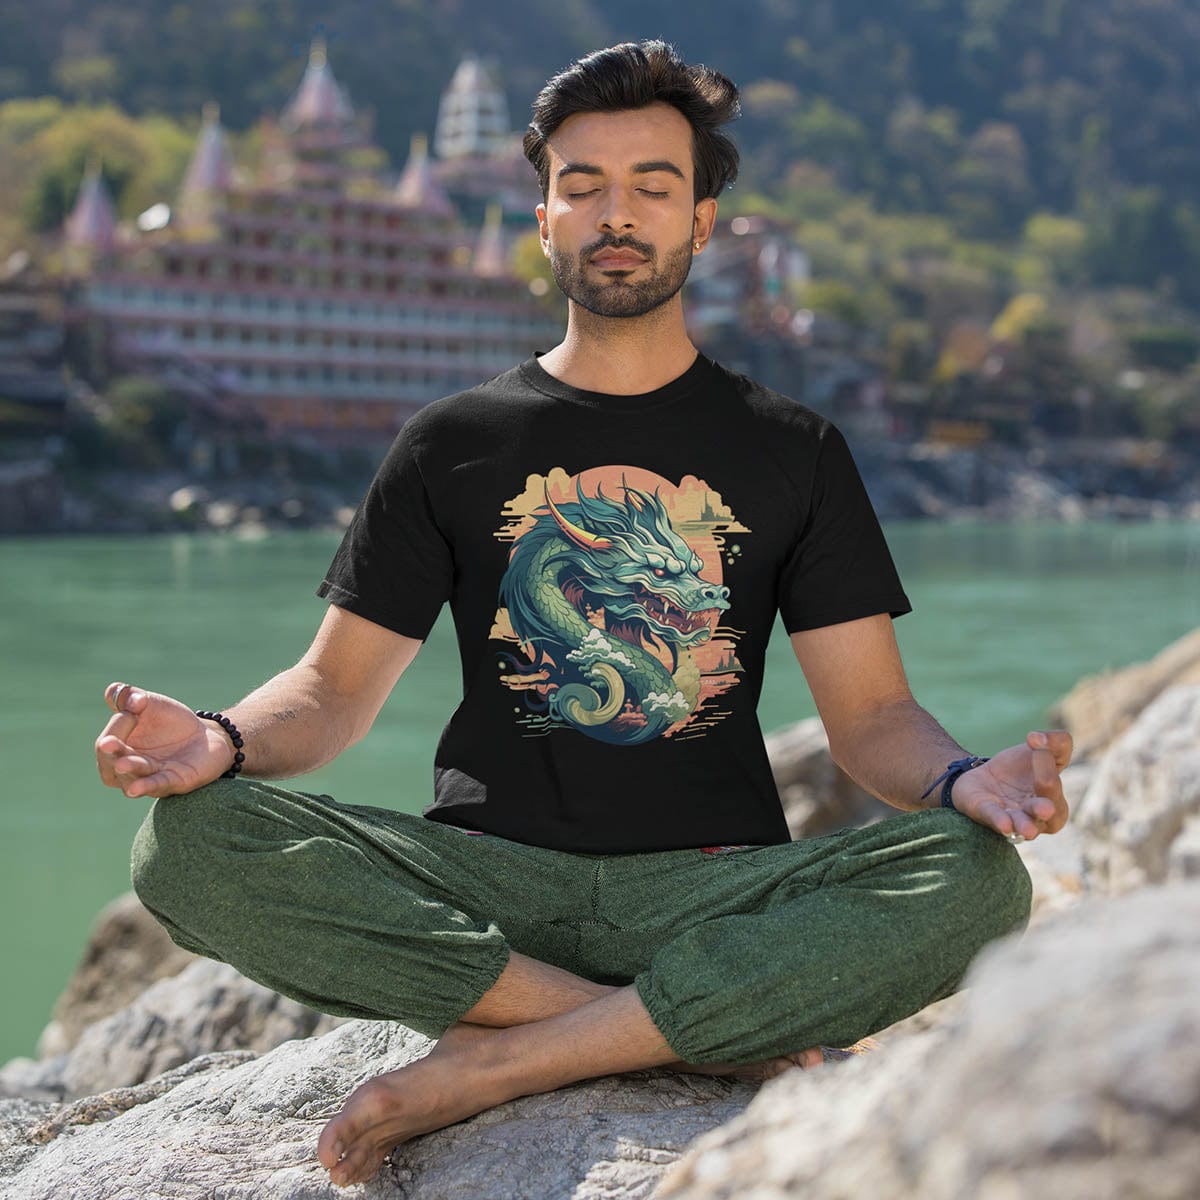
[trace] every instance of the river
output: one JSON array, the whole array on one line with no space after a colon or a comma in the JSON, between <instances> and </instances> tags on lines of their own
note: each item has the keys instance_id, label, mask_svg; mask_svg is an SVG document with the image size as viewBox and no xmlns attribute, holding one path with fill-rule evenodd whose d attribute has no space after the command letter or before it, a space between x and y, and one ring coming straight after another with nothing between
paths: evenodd
<instances>
[{"instance_id":1,"label":"river","mask_svg":"<svg viewBox=\"0 0 1200 1200\"><path fill-rule=\"evenodd\" d=\"M3 964L4 1021L0 1022L0 1060L29 1053L77 959L96 910L128 887L127 851L146 805L99 786L90 747L108 715L101 698L105 684L117 677L177 695L197 707L225 706L301 654L324 609L313 593L338 539L327 533L287 533L247 542L231 536L30 539L0 542L0 742L5 784L0 802L5 836L0 844L0 960ZM887 533L915 610L896 625L914 693L965 745L982 754L1011 743L1043 722L1045 709L1082 675L1144 659L1200 623L1200 524L990 524L892 523ZM429 790L433 751L441 726L460 698L457 650L447 610L365 741L303 784L344 798L419 811ZM815 712L781 625L776 624L759 711L763 729L769 731Z\"/></svg>"}]
</instances>

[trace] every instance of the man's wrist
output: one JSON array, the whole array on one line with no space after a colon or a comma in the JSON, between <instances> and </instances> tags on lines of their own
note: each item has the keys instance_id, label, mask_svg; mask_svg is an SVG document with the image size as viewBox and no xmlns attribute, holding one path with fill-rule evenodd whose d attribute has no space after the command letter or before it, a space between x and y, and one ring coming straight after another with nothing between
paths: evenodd
<instances>
[{"instance_id":1,"label":"man's wrist","mask_svg":"<svg viewBox=\"0 0 1200 1200\"><path fill-rule=\"evenodd\" d=\"M950 762L942 773L930 785L922 795L920 799L924 801L937 791L935 800L927 806L931 807L940 807L958 811L953 802L953 789L955 784L963 774L989 761L988 757L971 755L967 755Z\"/></svg>"},{"instance_id":2,"label":"man's wrist","mask_svg":"<svg viewBox=\"0 0 1200 1200\"><path fill-rule=\"evenodd\" d=\"M243 738L238 728L231 718L222 713L206 710L195 710L199 719L217 728L222 735L221 743L230 749L229 760L220 777L232 778L242 771L245 759Z\"/></svg>"}]
</instances>

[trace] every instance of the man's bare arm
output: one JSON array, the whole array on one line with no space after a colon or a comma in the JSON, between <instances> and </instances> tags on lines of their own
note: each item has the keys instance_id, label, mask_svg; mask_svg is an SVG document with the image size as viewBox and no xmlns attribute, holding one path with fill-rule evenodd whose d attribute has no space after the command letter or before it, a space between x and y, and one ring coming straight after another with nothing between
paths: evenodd
<instances>
[{"instance_id":1,"label":"man's bare arm","mask_svg":"<svg viewBox=\"0 0 1200 1200\"><path fill-rule=\"evenodd\" d=\"M309 650L296 665L280 673L224 712L240 729L245 743L243 773L264 778L286 778L316 769L367 734L384 701L423 644L417 639L402 636L335 606L330 606ZM190 708L169 697L116 682L106 689L105 700L115 713L95 744L101 780L131 796L162 796L190 791L220 776L232 764L234 751L225 733L215 723L198 720Z\"/></svg>"},{"instance_id":2,"label":"man's bare arm","mask_svg":"<svg viewBox=\"0 0 1200 1200\"><path fill-rule=\"evenodd\" d=\"M895 807L910 810L940 805L940 788L921 798L950 762L968 754L911 695L889 616L880 615L791 635L792 646L811 689L828 736L832 757L863 788ZM954 806L981 823L1006 834L1015 833L1028 838L1060 829L1068 817L1058 773L1070 760L1070 736L1062 731L1031 731L1025 745L1002 750L988 763L960 777L953 788Z\"/></svg>"}]
</instances>

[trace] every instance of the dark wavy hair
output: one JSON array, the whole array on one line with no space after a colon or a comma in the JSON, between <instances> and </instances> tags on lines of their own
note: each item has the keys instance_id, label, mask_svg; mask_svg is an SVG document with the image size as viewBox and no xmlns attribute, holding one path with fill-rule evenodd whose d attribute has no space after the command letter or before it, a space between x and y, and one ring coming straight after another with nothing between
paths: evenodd
<instances>
[{"instance_id":1,"label":"dark wavy hair","mask_svg":"<svg viewBox=\"0 0 1200 1200\"><path fill-rule=\"evenodd\" d=\"M589 54L548 80L533 103L531 120L523 140L524 153L537 172L544 199L548 195L549 175L547 140L568 117L581 112L613 112L640 109L658 101L672 105L687 119L692 129L695 199L714 198L737 177L739 158L737 147L719 127L737 117L740 111L738 89L725 75L702 65L686 65L672 46L660 39L621 44Z\"/></svg>"}]
</instances>

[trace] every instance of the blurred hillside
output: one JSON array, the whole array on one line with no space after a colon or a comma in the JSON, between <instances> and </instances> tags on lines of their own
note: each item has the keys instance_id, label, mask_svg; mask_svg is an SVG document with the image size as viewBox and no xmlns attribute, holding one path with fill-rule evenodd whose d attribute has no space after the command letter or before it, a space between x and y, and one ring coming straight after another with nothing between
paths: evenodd
<instances>
[{"instance_id":1,"label":"blurred hillside","mask_svg":"<svg viewBox=\"0 0 1200 1200\"><path fill-rule=\"evenodd\" d=\"M1042 209L1086 215L1102 231L1101 208L1117 223L1145 212L1167 217L1179 242L1197 237L1195 199L1200 189L1200 140L1195 136L1200 65L1200 8L1183 0L746 0L740 3L694 0L684 17L667 3L524 0L399 0L337 7L298 0L217 0L205 5L153 0L48 0L35 6L5 0L0 6L0 98L47 96L92 104L108 101L137 117L158 113L195 124L203 101L219 97L226 125L245 129L289 91L313 30L324 29L345 85L376 108L377 139L399 161L412 131L431 128L439 94L463 53L472 50L499 60L513 113L520 115L546 75L591 48L628 37L667 36L690 58L710 62L735 78L745 92L747 116L739 131L747 152L747 183L786 185L787 167L802 160L829 169L835 186L870 196L881 212L946 212L960 232L974 236L1015 234L1027 217ZM1142 274L1179 265L1166 241ZM1117 256L1095 265L1116 276L1132 269ZM1125 188L1154 189L1135 201L1112 194Z\"/></svg>"},{"instance_id":2,"label":"blurred hillside","mask_svg":"<svg viewBox=\"0 0 1200 1200\"><path fill-rule=\"evenodd\" d=\"M762 219L803 251L804 279L788 281L777 335L845 382L801 397L869 434L885 410L891 435L969 450L984 441L1028 454L1072 437L1079 464L1113 461L1117 470L1180 479L1200 451L1200 7L1189 0L698 0L683 9L657 1L395 0L332 7L302 0L218 0L206 5L158 0L50 0L33 7L0 0L0 284L17 251L53 270L57 237L94 153L123 222L174 196L197 140L202 105L216 99L235 160L251 165L263 150L263 118L294 90L313 34L323 34L339 79L372 125L384 171L400 169L413 133L433 130L442 91L465 53L490 58L518 128L544 78L589 49L630 38L661 36L733 77L742 89L744 114L734 130L744 155L741 179L722 200L723 217ZM527 246L512 259L519 275L542 270L541 257ZM714 353L736 362L739 349L717 344ZM1140 482L1133 491L1162 495L1163 486ZM1084 494L1116 487L1108 475Z\"/></svg>"}]
</instances>

